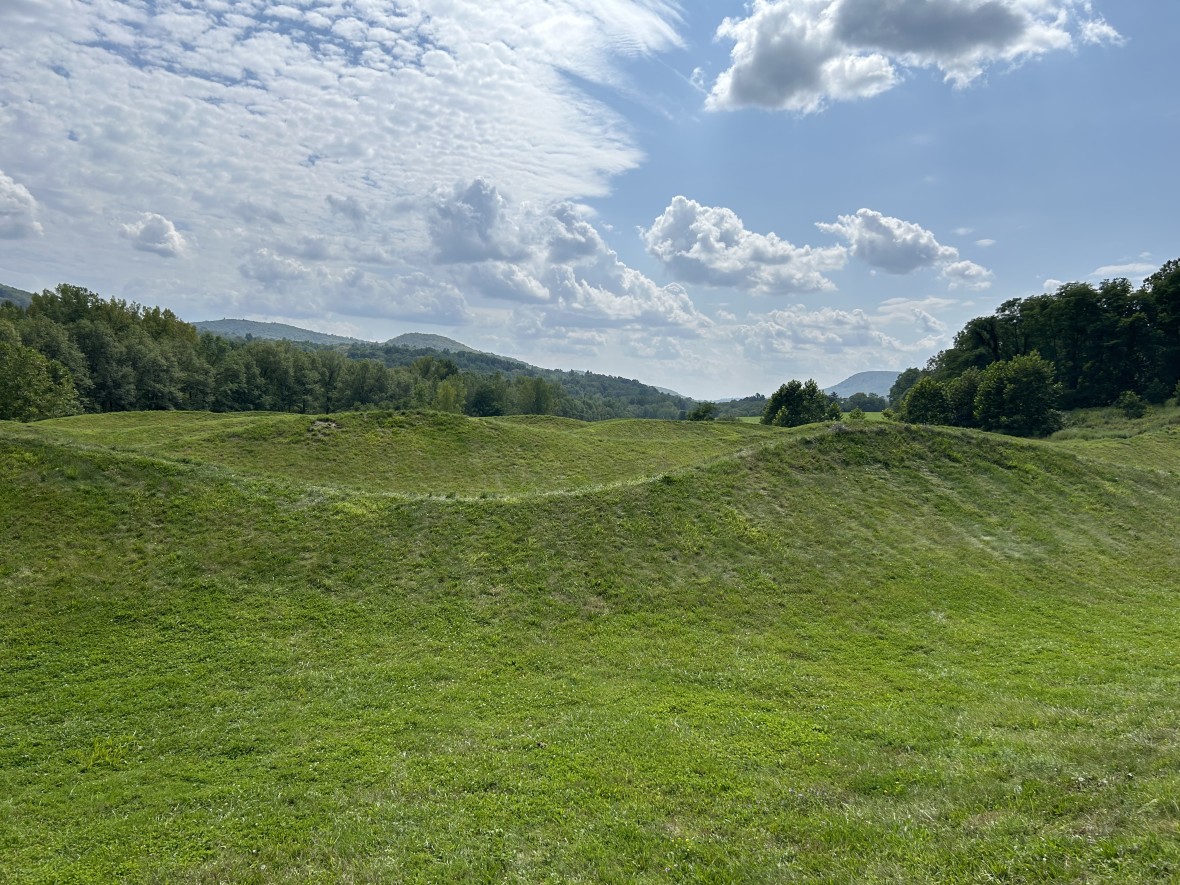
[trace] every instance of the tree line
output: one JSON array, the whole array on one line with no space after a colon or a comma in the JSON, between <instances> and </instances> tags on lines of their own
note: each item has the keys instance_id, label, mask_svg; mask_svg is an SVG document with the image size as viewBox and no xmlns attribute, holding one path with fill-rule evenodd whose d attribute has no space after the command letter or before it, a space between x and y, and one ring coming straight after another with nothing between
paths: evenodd
<instances>
[{"instance_id":1,"label":"tree line","mask_svg":"<svg viewBox=\"0 0 1180 885\"><path fill-rule=\"evenodd\" d=\"M397 409L423 408L481 416L516 414L549 414L591 420L621 417L678 417L687 403L635 382L586 374L574 394L554 375L581 373L552 373L492 355L441 354L418 349L298 344L280 340L235 340L199 332L169 311L102 297L81 287L64 284L31 297L26 305L0 302L0 419L30 420L86 412L145 410L276 411L318 413L370 408ZM489 372L477 357L501 362ZM510 363L511 375L499 370Z\"/></svg>"},{"instance_id":2,"label":"tree line","mask_svg":"<svg viewBox=\"0 0 1180 885\"><path fill-rule=\"evenodd\" d=\"M916 423L952 424L1027 436L1044 435L1061 427L1061 409L1119 405L1133 412L1140 403L1162 403L1170 396L1180 396L1180 261L1170 260L1135 289L1127 279L1109 279L1097 286L1084 282L1065 283L1052 293L1004 301L992 315L974 318L956 335L952 346L931 358L923 369L912 367L901 374L890 392L890 403L900 419Z\"/></svg>"}]
</instances>

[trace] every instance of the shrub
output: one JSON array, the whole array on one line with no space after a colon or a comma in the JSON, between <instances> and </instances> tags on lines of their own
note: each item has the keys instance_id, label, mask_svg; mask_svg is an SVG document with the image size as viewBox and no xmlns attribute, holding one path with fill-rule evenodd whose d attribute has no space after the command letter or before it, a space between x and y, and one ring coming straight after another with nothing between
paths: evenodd
<instances>
[{"instance_id":1,"label":"shrub","mask_svg":"<svg viewBox=\"0 0 1180 885\"><path fill-rule=\"evenodd\" d=\"M906 394L901 406L901 417L905 422L917 424L951 424L952 413L951 406L945 386L928 375L920 379Z\"/></svg>"},{"instance_id":2,"label":"shrub","mask_svg":"<svg viewBox=\"0 0 1180 885\"><path fill-rule=\"evenodd\" d=\"M1127 418L1136 419L1144 417L1147 412L1148 405L1145 399L1132 391L1124 391L1117 399L1114 404L1116 408L1120 409Z\"/></svg>"}]
</instances>

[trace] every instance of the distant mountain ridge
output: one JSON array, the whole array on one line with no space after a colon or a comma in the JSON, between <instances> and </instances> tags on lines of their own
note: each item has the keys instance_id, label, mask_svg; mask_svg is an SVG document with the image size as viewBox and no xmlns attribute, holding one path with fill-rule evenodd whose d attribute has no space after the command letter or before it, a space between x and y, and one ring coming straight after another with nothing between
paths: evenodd
<instances>
[{"instance_id":1,"label":"distant mountain ridge","mask_svg":"<svg viewBox=\"0 0 1180 885\"><path fill-rule=\"evenodd\" d=\"M27 307L31 303L32 293L2 284L0 284L0 301L8 301L14 303L19 307Z\"/></svg>"},{"instance_id":2,"label":"distant mountain ridge","mask_svg":"<svg viewBox=\"0 0 1180 885\"><path fill-rule=\"evenodd\" d=\"M248 335L253 338L268 340L286 340L320 344L335 344L368 343L356 338L313 331L281 323L253 321L242 319L227 319L211 321L199 321L192 324L197 330L231 338L244 338Z\"/></svg>"},{"instance_id":3,"label":"distant mountain ridge","mask_svg":"<svg viewBox=\"0 0 1180 885\"><path fill-rule=\"evenodd\" d=\"M282 323L255 321L240 319L223 319L212 321L200 321L191 324L199 330L226 337L237 338L251 337L256 339L281 340L331 345L352 344L373 344L374 342L358 338L318 332ZM404 333L386 341L382 344L411 349L425 349L457 353L481 353L476 349L444 336L425 333Z\"/></svg>"},{"instance_id":4,"label":"distant mountain ridge","mask_svg":"<svg viewBox=\"0 0 1180 885\"><path fill-rule=\"evenodd\" d=\"M887 397L900 372L894 371L866 371L857 373L834 385L823 389L825 393L833 393L842 398L846 398L855 393L876 394L880 396Z\"/></svg>"}]
</instances>

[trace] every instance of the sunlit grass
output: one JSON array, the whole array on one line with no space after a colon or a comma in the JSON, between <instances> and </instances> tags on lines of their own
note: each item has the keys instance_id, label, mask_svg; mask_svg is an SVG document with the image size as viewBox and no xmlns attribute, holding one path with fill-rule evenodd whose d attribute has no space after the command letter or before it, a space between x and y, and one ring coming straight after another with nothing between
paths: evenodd
<instances>
[{"instance_id":1,"label":"sunlit grass","mask_svg":"<svg viewBox=\"0 0 1180 885\"><path fill-rule=\"evenodd\" d=\"M0 431L0 874L18 882L580 881L585 882L1172 882L1180 870L1179 613L1180 519L1176 432L1164 426L1127 440L1042 442L891 424L774 430L735 423L455 422L483 448L462 465L429 465L428 449L451 425L417 415L389 427L344 415L334 442L309 441L311 418L173 416L86 418ZM366 464L398 432L406 470ZM321 484L315 463L335 444L338 474ZM540 465L531 472L506 466L511 453Z\"/></svg>"}]
</instances>

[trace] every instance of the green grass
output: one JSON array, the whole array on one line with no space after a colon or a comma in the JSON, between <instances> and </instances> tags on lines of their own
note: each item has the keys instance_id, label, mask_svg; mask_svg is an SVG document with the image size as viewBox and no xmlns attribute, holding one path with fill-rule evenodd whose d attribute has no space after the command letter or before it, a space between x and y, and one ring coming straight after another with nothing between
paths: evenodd
<instances>
[{"instance_id":1,"label":"green grass","mask_svg":"<svg viewBox=\"0 0 1180 885\"><path fill-rule=\"evenodd\" d=\"M318 417L271 413L131 413L125 412L53 420L30 426L29 433L192 463L213 463L238 472L287 478L315 484L411 495L512 494L565 491L605 483L633 481L696 464L766 438L770 429L727 422L711 426L700 423L626 420L588 423L553 417L525 416L477 420L443 413L349 413Z\"/></svg>"},{"instance_id":2,"label":"green grass","mask_svg":"<svg viewBox=\"0 0 1180 885\"><path fill-rule=\"evenodd\" d=\"M171 414L79 418L0 430L0 871L16 882L1172 882L1180 875L1179 608L1178 436L1166 426L1123 440L1038 442L893 424L785 431L741 425L522 421L343 415L316 440L308 418ZM536 455L536 471L510 464Z\"/></svg>"}]
</instances>

